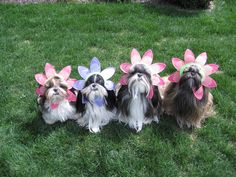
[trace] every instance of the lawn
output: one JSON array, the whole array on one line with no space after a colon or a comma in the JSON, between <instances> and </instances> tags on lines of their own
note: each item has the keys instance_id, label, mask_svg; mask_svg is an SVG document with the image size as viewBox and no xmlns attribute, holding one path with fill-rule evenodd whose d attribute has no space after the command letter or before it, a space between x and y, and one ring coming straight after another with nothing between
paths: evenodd
<instances>
[{"instance_id":1,"label":"lawn","mask_svg":"<svg viewBox=\"0 0 236 177\"><path fill-rule=\"evenodd\" d=\"M166 6L152 7L139 4L69 4L7 5L0 4L0 86L0 176L27 176L31 177L52 176L128 176L132 177L175 176L212 176L216 177L229 176L235 176L236 172L236 52L236 2L232 0L223 1L215 0L215 8L211 11L186 11ZM213 90L216 115L208 119L201 129L183 130L178 127L174 119L166 116L162 116L159 124L155 123L145 126L139 134L120 123L114 122L104 127L100 134L92 134L71 121L50 126L44 123L38 113L36 102L35 89L37 85L33 75L42 72L46 62L52 63L58 69L70 64L73 68L72 77L79 79L77 68L79 64L88 66L91 58L95 56L101 60L103 67L115 66L117 71L113 79L117 82L122 73L119 69L119 63L130 61L130 51L134 46L142 53L151 48L154 52L154 60L167 63L167 69L161 75L169 74L175 70L171 63L171 58L175 56L181 59L186 48L191 48L196 55L206 51L208 55L208 63L216 63L220 65L220 72L212 76L219 83L217 88Z\"/></svg>"}]
</instances>

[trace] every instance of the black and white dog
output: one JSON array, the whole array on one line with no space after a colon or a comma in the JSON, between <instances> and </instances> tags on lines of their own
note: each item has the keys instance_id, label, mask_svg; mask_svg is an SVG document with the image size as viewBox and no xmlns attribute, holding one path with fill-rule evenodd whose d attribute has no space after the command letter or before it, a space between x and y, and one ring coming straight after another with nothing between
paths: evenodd
<instances>
[{"instance_id":1,"label":"black and white dog","mask_svg":"<svg viewBox=\"0 0 236 177\"><path fill-rule=\"evenodd\" d=\"M90 69L79 65L78 69L80 76L85 80L79 80L74 84L74 88L78 90L77 101L77 109L80 114L80 118L78 120L79 125L87 127L91 132L95 133L99 132L101 127L109 123L110 120L114 118L116 110L116 98L114 88L114 83L108 79L112 77L115 72L115 68L111 67L105 69L101 72L100 63L97 58L93 58L90 65Z\"/></svg>"},{"instance_id":2,"label":"black and white dog","mask_svg":"<svg viewBox=\"0 0 236 177\"><path fill-rule=\"evenodd\" d=\"M142 128L144 124L151 123L153 120L158 122L161 111L161 106L162 102L158 88L158 84L162 84L163 80L159 77L158 73L164 70L166 64L158 63L151 65L153 58L153 54L151 50L148 50L141 59L140 55L136 49L133 49L131 53L131 59L132 65L127 63L123 63L120 67L123 72L126 73L121 79L117 89L118 116L119 120L128 124L130 128L134 128L138 133Z\"/></svg>"}]
</instances>

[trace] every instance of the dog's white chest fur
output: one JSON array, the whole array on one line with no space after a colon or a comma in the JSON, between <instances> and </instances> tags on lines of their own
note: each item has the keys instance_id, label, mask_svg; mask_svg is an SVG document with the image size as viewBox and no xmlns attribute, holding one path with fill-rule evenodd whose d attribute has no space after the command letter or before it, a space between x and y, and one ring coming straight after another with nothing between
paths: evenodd
<instances>
[{"instance_id":1,"label":"dog's white chest fur","mask_svg":"<svg viewBox=\"0 0 236 177\"><path fill-rule=\"evenodd\" d=\"M98 106L94 104L88 103L87 103L85 108L85 112L79 120L78 118L78 123L82 126L86 126L90 131L91 132L95 133L99 132L101 127L109 123L109 122L113 117L114 119L115 113L107 110L105 106Z\"/></svg>"},{"instance_id":2,"label":"dog's white chest fur","mask_svg":"<svg viewBox=\"0 0 236 177\"><path fill-rule=\"evenodd\" d=\"M46 109L47 110L43 111L43 119L44 119L46 123L51 124L56 123L54 122L59 121L63 122L67 120L68 119L75 119L75 115L76 111L74 107L67 101L69 100L64 100L60 102L57 108L53 109L51 109L51 102L50 104L47 100L44 105L44 106Z\"/></svg>"}]
</instances>

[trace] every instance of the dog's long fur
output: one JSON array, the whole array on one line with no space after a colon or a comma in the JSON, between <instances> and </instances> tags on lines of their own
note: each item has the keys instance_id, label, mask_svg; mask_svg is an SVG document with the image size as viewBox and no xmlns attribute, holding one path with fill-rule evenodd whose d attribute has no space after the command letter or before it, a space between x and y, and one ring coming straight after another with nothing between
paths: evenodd
<instances>
[{"instance_id":1,"label":"dog's long fur","mask_svg":"<svg viewBox=\"0 0 236 177\"><path fill-rule=\"evenodd\" d=\"M118 110L118 116L119 120L128 124L132 128L136 129L137 132L141 130L143 125L151 122L154 120L158 122L161 110L161 98L159 92L158 87L154 86L153 88L154 94L151 99L147 98L147 94L148 95L152 86L152 84L150 72L146 66L141 64L138 64L131 69L128 75L128 85L122 85L117 94Z\"/></svg>"},{"instance_id":2,"label":"dog's long fur","mask_svg":"<svg viewBox=\"0 0 236 177\"><path fill-rule=\"evenodd\" d=\"M88 78L85 84L85 86L82 90L78 92L77 99L77 110L80 114L80 118L78 120L79 125L87 127L90 131L91 132L96 133L100 131L100 128L105 125L109 123L110 120L114 118L116 109L116 99L115 92L113 91L107 90L104 85L104 81L102 77L98 74L94 74ZM94 101L95 97L98 97L104 100L104 105L98 106Z\"/></svg>"},{"instance_id":3,"label":"dog's long fur","mask_svg":"<svg viewBox=\"0 0 236 177\"><path fill-rule=\"evenodd\" d=\"M38 96L37 100L39 105L40 111L42 112L42 116L44 120L47 124L52 124L56 122L57 121L63 122L67 120L68 119L76 119L76 111L75 104L74 104L70 102L66 99L67 95L67 85L63 79L57 76L54 76L47 81L45 85L46 90L44 95L42 96ZM52 109L50 105L54 103L58 103L58 107L56 109Z\"/></svg>"},{"instance_id":4,"label":"dog's long fur","mask_svg":"<svg viewBox=\"0 0 236 177\"><path fill-rule=\"evenodd\" d=\"M166 113L175 117L181 129L185 124L188 128L192 127L199 128L201 127L201 122L207 117L208 117L214 113L213 108L213 97L209 90L203 87L204 91L203 98L200 100L196 99L193 93L192 89L194 88L198 89L200 87L201 83L202 76L199 71L199 67L192 65L184 71L184 73L179 82L180 83L174 83L166 82L167 85L165 89L164 94L163 107Z\"/></svg>"}]
</instances>

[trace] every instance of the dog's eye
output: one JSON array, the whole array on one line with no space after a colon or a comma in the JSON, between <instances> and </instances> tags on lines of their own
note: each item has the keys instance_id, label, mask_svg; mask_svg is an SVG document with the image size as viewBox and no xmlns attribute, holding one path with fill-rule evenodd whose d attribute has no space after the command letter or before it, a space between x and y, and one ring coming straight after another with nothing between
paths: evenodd
<instances>
[{"instance_id":1,"label":"dog's eye","mask_svg":"<svg viewBox=\"0 0 236 177\"><path fill-rule=\"evenodd\" d=\"M62 84L60 84L60 87L64 89L67 89L67 86Z\"/></svg>"}]
</instances>

